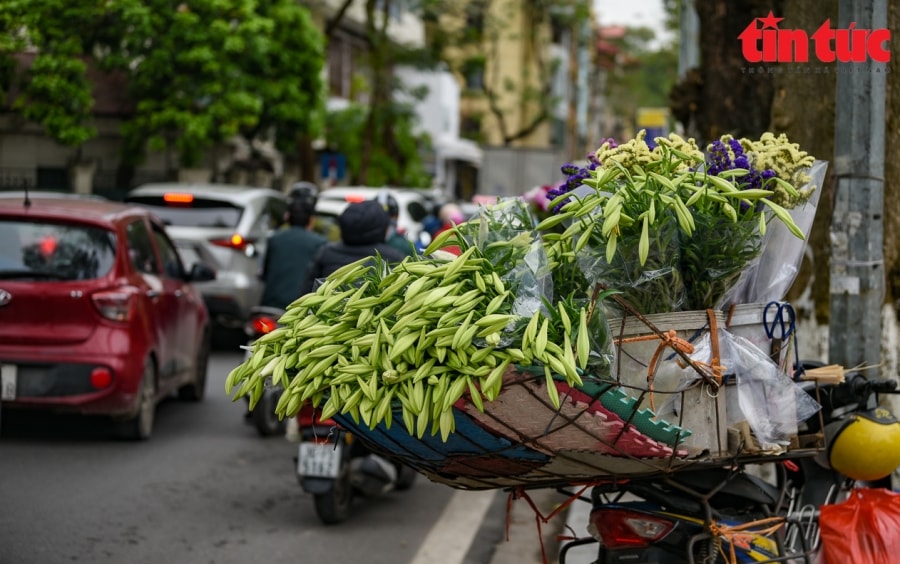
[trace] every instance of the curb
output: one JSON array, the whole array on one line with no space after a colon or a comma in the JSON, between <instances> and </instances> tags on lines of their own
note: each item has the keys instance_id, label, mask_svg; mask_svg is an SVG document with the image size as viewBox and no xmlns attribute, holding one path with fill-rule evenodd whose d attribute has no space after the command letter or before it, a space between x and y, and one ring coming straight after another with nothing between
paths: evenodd
<instances>
[{"instance_id":1,"label":"curb","mask_svg":"<svg viewBox=\"0 0 900 564\"><path fill-rule=\"evenodd\" d=\"M568 534L581 538L588 536L587 529L591 507L590 503L580 500L575 500L570 506L566 516L566 530ZM566 556L566 564L592 564L597 560L597 544L589 544L584 546L574 548L569 551Z\"/></svg>"},{"instance_id":2,"label":"curb","mask_svg":"<svg viewBox=\"0 0 900 564\"><path fill-rule=\"evenodd\" d=\"M485 521L494 523L497 530L489 564L542 564L542 545L547 564L557 564L559 545L558 536L565 533L568 512L560 513L545 523L540 523L540 535L538 535L538 519L528 500L523 498L512 500L508 513L509 492L499 491ZM528 490L528 497L543 516L551 514L565 499L553 489ZM467 559L466 564L475 564Z\"/></svg>"}]
</instances>

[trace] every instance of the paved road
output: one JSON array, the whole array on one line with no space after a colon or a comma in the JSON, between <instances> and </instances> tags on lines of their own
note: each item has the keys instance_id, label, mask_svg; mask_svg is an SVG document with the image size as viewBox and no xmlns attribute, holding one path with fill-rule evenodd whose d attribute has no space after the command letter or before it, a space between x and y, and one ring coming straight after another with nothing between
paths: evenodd
<instances>
[{"instance_id":1,"label":"paved road","mask_svg":"<svg viewBox=\"0 0 900 564\"><path fill-rule=\"evenodd\" d=\"M311 498L302 492L294 479L292 461L295 445L280 438L261 439L242 419L243 406L224 396L224 378L241 357L237 354L218 352L211 359L207 399L198 405L169 399L159 406L153 438L144 444L114 440L103 420L23 415L4 411L0 440L0 564L112 563L225 564L263 561L268 563L329 562L479 564L541 563L540 544L532 511L523 500L512 504L510 542L505 542L506 496L505 492L461 492L420 478L412 490L357 504L353 520L336 527L322 526L316 518ZM543 527L550 563L555 559L554 533L562 526L561 518ZM558 494L536 494L536 500L546 513L562 499Z\"/></svg>"}]
</instances>

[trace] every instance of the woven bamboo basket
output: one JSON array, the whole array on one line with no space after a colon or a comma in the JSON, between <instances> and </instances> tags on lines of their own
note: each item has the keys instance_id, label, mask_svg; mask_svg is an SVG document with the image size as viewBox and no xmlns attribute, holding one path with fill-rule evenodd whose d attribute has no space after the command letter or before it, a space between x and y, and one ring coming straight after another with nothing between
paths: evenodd
<instances>
[{"instance_id":1,"label":"woven bamboo basket","mask_svg":"<svg viewBox=\"0 0 900 564\"><path fill-rule=\"evenodd\" d=\"M696 366L703 375L691 388L676 390L671 382L653 386L653 375L678 362L685 363L684 347L726 321L722 312L701 312L647 316L639 320L611 320L612 335L618 336L619 377L602 379L586 377L581 387L570 387L562 376L553 378L561 404L558 410L550 403L543 367L512 366L505 372L501 394L493 401L484 403L483 413L464 395L453 407L456 429L445 442L438 433L417 438L413 430L405 429L399 405L395 408L390 429L381 424L372 429L345 416L337 416L339 423L375 451L415 469L433 481L461 489L538 488L596 483L731 464L742 459L762 460L784 458L787 454L768 455L744 449L739 430L727 429L727 395L731 389L712 371ZM792 441L790 456L814 456L822 446L814 437ZM675 405L674 414L662 418L653 407L660 404ZM657 339L640 338L657 333Z\"/></svg>"}]
</instances>

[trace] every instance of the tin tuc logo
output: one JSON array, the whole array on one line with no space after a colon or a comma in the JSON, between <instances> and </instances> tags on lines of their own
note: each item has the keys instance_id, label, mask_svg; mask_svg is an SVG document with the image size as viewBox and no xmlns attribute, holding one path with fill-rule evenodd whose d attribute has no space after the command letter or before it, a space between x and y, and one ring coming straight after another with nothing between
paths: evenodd
<instances>
[{"instance_id":1,"label":"tin tuc logo","mask_svg":"<svg viewBox=\"0 0 900 564\"><path fill-rule=\"evenodd\" d=\"M785 18L775 17L771 11L767 17L754 19L738 37L744 58L751 63L793 63L808 62L811 50L817 60L824 63L841 62L866 62L870 57L872 61L884 63L889 61L890 57L889 43L891 35L890 29L857 29L854 22L846 29L836 29L831 27L831 22L828 18L811 36L801 29L779 29L778 23Z\"/></svg>"}]
</instances>

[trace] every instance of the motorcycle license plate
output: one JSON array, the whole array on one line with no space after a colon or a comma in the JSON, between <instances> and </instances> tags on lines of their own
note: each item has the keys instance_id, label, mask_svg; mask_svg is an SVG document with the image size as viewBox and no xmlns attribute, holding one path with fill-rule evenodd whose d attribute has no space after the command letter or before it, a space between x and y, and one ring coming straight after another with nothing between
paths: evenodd
<instances>
[{"instance_id":1,"label":"motorcycle license plate","mask_svg":"<svg viewBox=\"0 0 900 564\"><path fill-rule=\"evenodd\" d=\"M3 364L0 367L0 399L5 400L15 400L17 395L17 365Z\"/></svg>"},{"instance_id":2,"label":"motorcycle license plate","mask_svg":"<svg viewBox=\"0 0 900 564\"><path fill-rule=\"evenodd\" d=\"M302 442L299 445L297 468L297 476L307 477L336 478L339 474L341 459L341 444Z\"/></svg>"}]
</instances>

